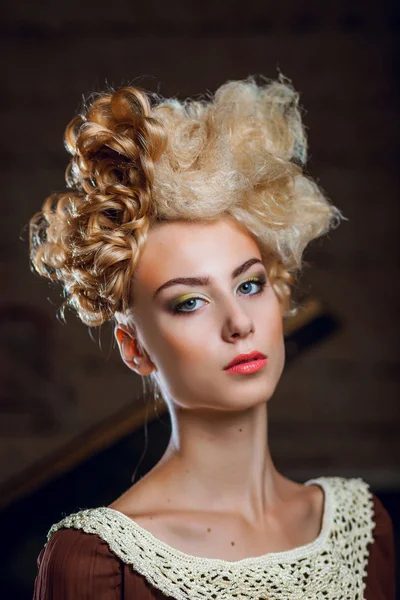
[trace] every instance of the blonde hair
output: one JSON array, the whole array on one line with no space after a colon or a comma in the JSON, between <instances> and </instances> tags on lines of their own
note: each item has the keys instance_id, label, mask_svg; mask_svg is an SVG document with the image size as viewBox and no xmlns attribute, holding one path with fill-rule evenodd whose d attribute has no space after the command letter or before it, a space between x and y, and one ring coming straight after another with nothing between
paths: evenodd
<instances>
[{"instance_id":1,"label":"blonde hair","mask_svg":"<svg viewBox=\"0 0 400 600\"><path fill-rule=\"evenodd\" d=\"M132 300L130 293L131 283L149 229L155 222L175 220L213 220L227 213L243 224L256 237L277 294L287 309L291 304L291 288L302 265L302 254L308 243L338 225L343 216L326 198L315 182L304 173L307 156L307 142L299 108L299 97L288 80L280 77L278 81L265 80L258 85L253 76L245 80L226 82L213 95L195 100L166 99L133 86L94 95L83 111L68 124L65 134L65 144L72 157L66 171L67 191L56 193L46 199L41 210L30 220L30 250L33 267L39 274L62 283L66 299L61 310L68 304L74 307L83 322L93 327L129 311Z\"/></svg>"}]
</instances>

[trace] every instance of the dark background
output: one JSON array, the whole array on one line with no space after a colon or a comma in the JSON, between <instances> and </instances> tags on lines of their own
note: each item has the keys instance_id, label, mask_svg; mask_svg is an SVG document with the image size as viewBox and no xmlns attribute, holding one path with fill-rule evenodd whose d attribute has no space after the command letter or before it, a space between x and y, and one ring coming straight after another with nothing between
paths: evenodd
<instances>
[{"instance_id":1,"label":"dark background","mask_svg":"<svg viewBox=\"0 0 400 600\"><path fill-rule=\"evenodd\" d=\"M399 5L393 1L334 1L227 2L117 2L9 2L5 3L0 25L0 42L2 63L1 126L2 235L0 239L0 309L7 308L0 340L6 350L0 371L2 458L4 465L18 449L18 438L9 428L8 414L18 406L26 410L26 394L20 391L11 405L4 390L11 385L7 361L11 361L15 327L9 308L21 304L45 311L62 340L71 334L54 319L60 296L49 302L49 287L29 272L27 238L22 229L50 192L63 188L63 172L69 160L61 142L65 126L80 107L82 94L132 82L167 96L187 97L214 90L225 81L259 73L274 79L281 70L300 92L310 144L309 170L348 219L323 242L317 241L307 252L303 288L323 299L340 325L335 334L312 343L290 363L271 406L271 444L278 468L299 481L318 475L363 476L392 515L399 555L400 458L398 393L399 369L398 346L399 207L398 184ZM145 447L145 431L140 429L108 445L105 449L2 510L0 522L3 539L1 557L3 597L23 600L31 597L38 555L49 527L64 515L84 507L108 504L127 487ZM149 425L148 447L137 476L149 469L162 454L168 440L169 424L166 414ZM85 362L84 376L93 376L93 364L109 369L82 326L73 320L74 341L68 338L69 357L83 348L97 360ZM33 404L40 432L53 425L52 414L58 415L49 392L47 404ZM44 324L35 345L18 345L28 362L38 354L45 331ZM65 383L65 398L72 397L77 383L72 378ZM37 374L46 367L34 364ZM37 436L38 446L46 433ZM61 344L58 356L64 361Z\"/></svg>"}]
</instances>

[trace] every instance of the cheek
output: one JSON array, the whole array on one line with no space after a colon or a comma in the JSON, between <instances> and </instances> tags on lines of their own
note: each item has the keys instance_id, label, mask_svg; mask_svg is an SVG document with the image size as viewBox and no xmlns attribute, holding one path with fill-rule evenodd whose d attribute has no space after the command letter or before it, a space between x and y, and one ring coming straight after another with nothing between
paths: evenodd
<instances>
[{"instance_id":1,"label":"cheek","mask_svg":"<svg viewBox=\"0 0 400 600\"><path fill-rule=\"evenodd\" d=\"M188 364L201 359L201 358L207 350L207 339L210 344L211 334L208 326L204 321L204 317L189 316L177 317L171 328L171 324L162 331L162 335L166 353L174 357L175 363L182 364Z\"/></svg>"},{"instance_id":2,"label":"cheek","mask_svg":"<svg viewBox=\"0 0 400 600\"><path fill-rule=\"evenodd\" d=\"M282 315L276 319L275 325L272 331L272 346L275 350L277 367L277 375L278 380L283 371L285 363L285 347Z\"/></svg>"},{"instance_id":3,"label":"cheek","mask_svg":"<svg viewBox=\"0 0 400 600\"><path fill-rule=\"evenodd\" d=\"M283 317L279 301L277 297L274 293L271 293L264 304L260 305L256 319L257 321L255 325L257 329L257 324L262 328L268 340L278 342L283 336Z\"/></svg>"},{"instance_id":4,"label":"cheek","mask_svg":"<svg viewBox=\"0 0 400 600\"><path fill-rule=\"evenodd\" d=\"M276 311L272 319L268 322L268 326L270 331L270 335L272 340L277 343L283 342L283 320L280 311Z\"/></svg>"},{"instance_id":5,"label":"cheek","mask_svg":"<svg viewBox=\"0 0 400 600\"><path fill-rule=\"evenodd\" d=\"M210 359L203 338L208 338L210 344L210 336L206 327L195 324L191 316L173 319L173 324L159 329L153 345L156 364L158 371L158 378L164 391L178 403L184 402L187 397L193 398L203 386L198 383L204 381L204 366ZM207 349L212 353L212 348Z\"/></svg>"},{"instance_id":6,"label":"cheek","mask_svg":"<svg viewBox=\"0 0 400 600\"><path fill-rule=\"evenodd\" d=\"M271 365L275 363L276 369L276 374L279 375L283 370L285 359L285 349L283 323L283 318L279 302L277 299L268 307L268 310L264 312L262 323L262 336L265 340L266 344L266 348L271 354Z\"/></svg>"},{"instance_id":7,"label":"cheek","mask_svg":"<svg viewBox=\"0 0 400 600\"><path fill-rule=\"evenodd\" d=\"M168 316L155 319L153 314L150 326L150 319L144 328L146 332L146 340L143 340L149 350L150 356L154 358L158 368L166 372L176 371L181 365L186 366L193 363L198 360L206 350L205 346L210 337L208 329L204 322L204 318L200 319L193 316L180 316L174 317Z\"/></svg>"}]
</instances>

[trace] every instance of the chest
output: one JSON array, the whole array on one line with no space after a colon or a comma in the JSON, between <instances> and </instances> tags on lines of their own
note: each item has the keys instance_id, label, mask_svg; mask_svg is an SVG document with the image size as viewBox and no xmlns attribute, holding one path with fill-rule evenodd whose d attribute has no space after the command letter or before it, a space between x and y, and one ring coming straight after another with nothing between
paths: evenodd
<instances>
[{"instance_id":1,"label":"chest","mask_svg":"<svg viewBox=\"0 0 400 600\"><path fill-rule=\"evenodd\" d=\"M181 513L176 515L157 515L134 517L135 521L157 538L175 549L193 556L235 561L250 557L260 556L272 552L282 552L308 544L316 539L321 529L321 515L304 508L296 513L289 513L283 516L272 516L261 525L257 527L252 527L241 518L227 515L202 513L194 515L186 515Z\"/></svg>"}]
</instances>

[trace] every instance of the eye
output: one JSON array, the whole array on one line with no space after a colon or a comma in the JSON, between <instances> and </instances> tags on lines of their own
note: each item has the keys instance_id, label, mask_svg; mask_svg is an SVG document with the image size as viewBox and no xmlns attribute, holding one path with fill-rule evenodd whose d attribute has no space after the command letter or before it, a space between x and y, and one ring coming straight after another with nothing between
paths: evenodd
<instances>
[{"instance_id":1,"label":"eye","mask_svg":"<svg viewBox=\"0 0 400 600\"><path fill-rule=\"evenodd\" d=\"M197 308L196 307L196 302L199 301L204 300L196 297L192 297L182 302L179 303L173 307L173 312L176 313L181 313L194 312L196 311L190 309ZM190 310L182 310L182 307L188 307L189 309Z\"/></svg>"},{"instance_id":2,"label":"eye","mask_svg":"<svg viewBox=\"0 0 400 600\"><path fill-rule=\"evenodd\" d=\"M247 289L251 289L251 286L254 285L258 286L258 290L251 294L245 292L244 295L256 295L262 293L263 290L266 284L266 279L264 278L255 277L249 279L242 283L239 287L247 286Z\"/></svg>"},{"instance_id":3,"label":"eye","mask_svg":"<svg viewBox=\"0 0 400 600\"><path fill-rule=\"evenodd\" d=\"M265 287L266 283L265 277L253 277L248 279L239 285L238 289L245 288L245 292L240 295L254 296L262 293ZM172 306L172 312L175 314L181 314L193 312L196 312L198 306L196 305L197 301L205 301L204 299L197 297L190 297L183 301L176 304ZM247 291L249 290L255 289L251 286L256 286L257 289L252 294ZM185 307L189 309L185 311Z\"/></svg>"}]
</instances>

